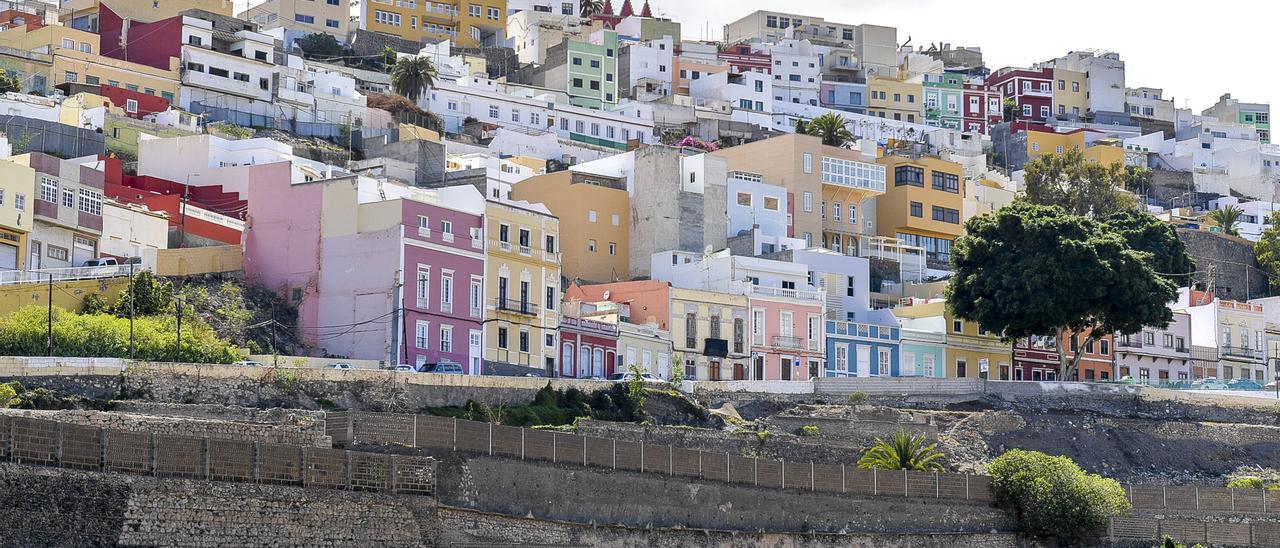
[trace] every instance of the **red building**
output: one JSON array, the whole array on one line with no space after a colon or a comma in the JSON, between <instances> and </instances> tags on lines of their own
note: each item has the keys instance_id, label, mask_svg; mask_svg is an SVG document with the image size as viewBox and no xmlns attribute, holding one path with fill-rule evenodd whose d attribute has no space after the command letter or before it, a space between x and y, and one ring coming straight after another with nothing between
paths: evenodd
<instances>
[{"instance_id":1,"label":"red building","mask_svg":"<svg viewBox=\"0 0 1280 548\"><path fill-rule=\"evenodd\" d=\"M101 84L99 94L109 99L112 104L125 110L127 116L140 119L154 113L167 111L170 107L170 101L161 97L106 84Z\"/></svg>"},{"instance_id":2,"label":"red building","mask_svg":"<svg viewBox=\"0 0 1280 548\"><path fill-rule=\"evenodd\" d=\"M1114 359L1114 341L1113 334L1107 334L1100 339L1095 341L1085 340L1092 330L1087 330L1078 335L1070 334L1064 334L1061 347L1066 350L1064 358L1068 362L1074 358L1077 349L1081 349L1081 358L1078 364L1072 381L1104 381L1113 379Z\"/></svg>"},{"instance_id":3,"label":"red building","mask_svg":"<svg viewBox=\"0 0 1280 548\"><path fill-rule=\"evenodd\" d=\"M1056 380L1061 363L1058 342L1056 336L1035 336L1019 340L1013 344L1012 370L1011 375L1007 380L1026 380L1033 381ZM1002 371L1002 381L1004 376Z\"/></svg>"},{"instance_id":4,"label":"red building","mask_svg":"<svg viewBox=\"0 0 1280 548\"><path fill-rule=\"evenodd\" d=\"M717 53L717 58L729 64L734 73L755 72L770 73L772 65L771 54L761 52L753 52L751 46L746 44L736 44Z\"/></svg>"},{"instance_id":5,"label":"red building","mask_svg":"<svg viewBox=\"0 0 1280 548\"><path fill-rule=\"evenodd\" d=\"M177 230L185 233L188 244L240 244L244 226L241 220L248 205L235 194L223 192L220 185L206 186L191 186L188 190L183 184L154 177L127 175L123 174L121 160L117 158L104 158L104 195L122 203L143 205L152 211L163 212L168 215L171 235ZM187 199L184 208L183 201L184 193Z\"/></svg>"},{"instance_id":6,"label":"red building","mask_svg":"<svg viewBox=\"0 0 1280 548\"><path fill-rule=\"evenodd\" d=\"M1011 99L1016 103L1018 119L1043 122L1051 117L1053 92L1052 93L1053 73L1049 68L1036 70L1007 67L994 72L987 80L986 84L988 89L999 93L1002 102L1007 99Z\"/></svg>"},{"instance_id":7,"label":"red building","mask_svg":"<svg viewBox=\"0 0 1280 548\"><path fill-rule=\"evenodd\" d=\"M980 83L964 83L963 88L963 121L962 130L969 132L975 132L987 134L992 126L1001 122L1003 117L1002 100L1000 93Z\"/></svg>"},{"instance_id":8,"label":"red building","mask_svg":"<svg viewBox=\"0 0 1280 548\"><path fill-rule=\"evenodd\" d=\"M99 31L101 47L101 55L167 70L171 69L171 58L181 58L183 19L181 15L150 23L141 23L134 21L126 21L104 4L99 5ZM122 36L127 38L122 42Z\"/></svg>"},{"instance_id":9,"label":"red building","mask_svg":"<svg viewBox=\"0 0 1280 548\"><path fill-rule=\"evenodd\" d=\"M618 330L616 325L583 318L565 316L560 319L560 333L561 355L559 377L588 378L594 377L605 378L615 373L617 358Z\"/></svg>"}]
</instances>

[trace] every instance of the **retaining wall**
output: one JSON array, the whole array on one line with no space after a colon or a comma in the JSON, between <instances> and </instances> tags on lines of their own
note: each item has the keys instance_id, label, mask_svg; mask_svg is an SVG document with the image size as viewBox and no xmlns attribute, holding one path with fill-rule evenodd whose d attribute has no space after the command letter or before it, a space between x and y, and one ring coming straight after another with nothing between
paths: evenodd
<instances>
[{"instance_id":1,"label":"retaining wall","mask_svg":"<svg viewBox=\"0 0 1280 548\"><path fill-rule=\"evenodd\" d=\"M0 415L35 418L110 430L165 435L172 435L240 441L298 445L327 448L333 447L332 439L325 433L323 418L300 418L291 424L267 424L173 417L156 417L128 413L73 410L43 411L6 409L0 411Z\"/></svg>"}]
</instances>

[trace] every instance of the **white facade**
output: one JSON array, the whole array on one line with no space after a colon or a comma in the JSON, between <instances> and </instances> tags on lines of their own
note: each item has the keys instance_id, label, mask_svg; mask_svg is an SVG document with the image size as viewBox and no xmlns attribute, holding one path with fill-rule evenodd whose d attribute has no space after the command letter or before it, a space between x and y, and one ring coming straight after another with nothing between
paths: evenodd
<instances>
[{"instance_id":1,"label":"white facade","mask_svg":"<svg viewBox=\"0 0 1280 548\"><path fill-rule=\"evenodd\" d=\"M339 72L305 62L301 57L288 55L285 65L277 66L279 86L276 90L276 114L302 122L319 122L355 124L366 120L368 115L366 96L356 90L354 79Z\"/></svg>"},{"instance_id":2,"label":"white facade","mask_svg":"<svg viewBox=\"0 0 1280 548\"><path fill-rule=\"evenodd\" d=\"M484 169L486 173L486 182L485 197L509 199L512 186L517 183L533 176L542 174L546 170L536 170L530 167L495 155L471 153L463 155L451 156L448 160L459 169L467 170L472 169Z\"/></svg>"},{"instance_id":3,"label":"white facade","mask_svg":"<svg viewBox=\"0 0 1280 548\"><path fill-rule=\"evenodd\" d=\"M761 235L769 237L786 237L789 217L788 193L785 187L751 179L743 175L730 173L727 183L727 199L728 227L726 236L731 238L758 228Z\"/></svg>"},{"instance_id":4,"label":"white facade","mask_svg":"<svg viewBox=\"0 0 1280 548\"><path fill-rule=\"evenodd\" d=\"M829 47L812 45L808 40L787 39L771 45L766 45L762 49L769 52L772 57L773 99L778 102L817 106L822 77L821 72Z\"/></svg>"},{"instance_id":5,"label":"white facade","mask_svg":"<svg viewBox=\"0 0 1280 548\"><path fill-rule=\"evenodd\" d=\"M1126 95L1127 111L1130 116L1146 118L1173 123L1175 119L1176 108L1173 100L1163 98L1163 90L1159 88L1140 87L1126 89Z\"/></svg>"},{"instance_id":6,"label":"white facade","mask_svg":"<svg viewBox=\"0 0 1280 548\"><path fill-rule=\"evenodd\" d=\"M567 35L577 35L580 25L580 19L575 15L562 15L559 10L548 12L533 10L521 10L511 13L507 20L506 29L507 42L515 51L521 64L529 63L540 64L547 62L545 57L547 49L565 40Z\"/></svg>"},{"instance_id":7,"label":"white facade","mask_svg":"<svg viewBox=\"0 0 1280 548\"><path fill-rule=\"evenodd\" d=\"M342 171L332 166L293 155L289 145L265 138L230 140L211 135L193 135L169 138L142 137L139 143L138 174L155 177L195 186L221 185L224 191L237 193L241 198L246 198L252 166L280 162L290 162L291 182L300 182L330 178L343 175Z\"/></svg>"},{"instance_id":8,"label":"white facade","mask_svg":"<svg viewBox=\"0 0 1280 548\"><path fill-rule=\"evenodd\" d=\"M1125 63L1115 51L1092 50L1072 51L1064 56L1050 61L1041 65L1075 71L1087 74L1087 99L1089 111L1098 112L1126 112Z\"/></svg>"},{"instance_id":9,"label":"white facade","mask_svg":"<svg viewBox=\"0 0 1280 548\"><path fill-rule=\"evenodd\" d=\"M655 280L668 281L673 287L750 296L760 287L778 289L789 287L809 299L818 294L817 288L809 284L809 272L806 265L760 258L730 255L726 249L708 255L677 251L666 251L655 253L651 260L651 277Z\"/></svg>"},{"instance_id":10,"label":"white facade","mask_svg":"<svg viewBox=\"0 0 1280 548\"><path fill-rule=\"evenodd\" d=\"M103 233L99 243L99 254L120 257L142 257L145 250L167 249L169 221L165 214L148 211L144 206L119 203L113 200L105 200L103 204Z\"/></svg>"},{"instance_id":11,"label":"white facade","mask_svg":"<svg viewBox=\"0 0 1280 548\"><path fill-rule=\"evenodd\" d=\"M623 55L628 59L628 86L632 89L624 90L637 100L647 100L672 94L674 41L670 36L659 39L628 45Z\"/></svg>"},{"instance_id":12,"label":"white facade","mask_svg":"<svg viewBox=\"0 0 1280 548\"><path fill-rule=\"evenodd\" d=\"M1240 198L1228 196L1209 202L1209 210L1222 209L1230 205L1243 210L1240 220L1236 226L1240 237L1256 242L1260 239L1262 232L1269 226L1269 219L1272 213L1280 209L1280 205L1272 201L1255 200L1242 202Z\"/></svg>"},{"instance_id":13,"label":"white facade","mask_svg":"<svg viewBox=\"0 0 1280 548\"><path fill-rule=\"evenodd\" d=\"M214 29L210 21L184 16L182 32L182 108L189 110L193 101L211 106L265 114L269 113L273 94L272 83L275 71L273 54L274 40L269 35L248 31L239 31L234 36L238 39L229 46L232 51L239 51L240 55L212 50Z\"/></svg>"},{"instance_id":14,"label":"white facade","mask_svg":"<svg viewBox=\"0 0 1280 548\"><path fill-rule=\"evenodd\" d=\"M721 72L707 75L690 83L690 94L694 99L696 105L728 113L734 110L744 110L753 113L766 114L771 112L774 101L774 80L769 73L753 72L734 74L727 72Z\"/></svg>"}]
</instances>

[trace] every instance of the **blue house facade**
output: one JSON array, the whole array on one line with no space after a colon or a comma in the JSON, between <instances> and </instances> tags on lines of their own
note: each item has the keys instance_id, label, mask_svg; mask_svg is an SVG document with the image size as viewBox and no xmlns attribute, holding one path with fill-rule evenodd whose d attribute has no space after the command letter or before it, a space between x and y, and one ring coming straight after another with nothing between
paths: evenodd
<instances>
[{"instance_id":1,"label":"blue house facade","mask_svg":"<svg viewBox=\"0 0 1280 548\"><path fill-rule=\"evenodd\" d=\"M900 329L894 326L836 321L825 321L826 351L825 377L851 377L900 376L899 364L900 356Z\"/></svg>"},{"instance_id":2,"label":"blue house facade","mask_svg":"<svg viewBox=\"0 0 1280 548\"><path fill-rule=\"evenodd\" d=\"M901 338L900 345L900 357L899 361L901 376L914 376L938 378L944 378L946 371L945 348L945 335L941 332L925 331L905 328L900 331Z\"/></svg>"}]
</instances>

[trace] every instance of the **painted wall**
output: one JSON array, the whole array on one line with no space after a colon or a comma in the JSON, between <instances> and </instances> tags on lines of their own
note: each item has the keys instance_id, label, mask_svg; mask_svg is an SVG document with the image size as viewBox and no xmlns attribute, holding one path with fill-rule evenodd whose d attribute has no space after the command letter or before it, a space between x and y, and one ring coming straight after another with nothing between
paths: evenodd
<instances>
[{"instance_id":1,"label":"painted wall","mask_svg":"<svg viewBox=\"0 0 1280 548\"><path fill-rule=\"evenodd\" d=\"M893 327L834 321L827 321L825 325L827 362L824 377L835 377L900 376L899 361L900 357L899 328Z\"/></svg>"},{"instance_id":2,"label":"painted wall","mask_svg":"<svg viewBox=\"0 0 1280 548\"><path fill-rule=\"evenodd\" d=\"M574 183L575 174L569 170L529 178L512 186L512 199L544 204L559 219L561 232L558 244L564 277L589 281L606 282L627 277L629 267L631 214L630 199L625 190L589 183L590 175L577 175L583 182ZM615 253L609 253L609 243L614 243Z\"/></svg>"},{"instance_id":3,"label":"painted wall","mask_svg":"<svg viewBox=\"0 0 1280 548\"><path fill-rule=\"evenodd\" d=\"M483 371L480 352L472 355L469 349L473 330L478 338L485 307L483 219L481 215L461 212L438 205L401 199L403 222L396 227L403 231L403 265L405 281L403 304L406 311L402 362L414 365L447 362L459 364L469 373L480 375ZM424 216L429 230L419 228ZM445 221L451 225L449 233L445 231ZM419 325L423 325L426 332L420 332ZM448 337L448 349L443 343Z\"/></svg>"}]
</instances>

